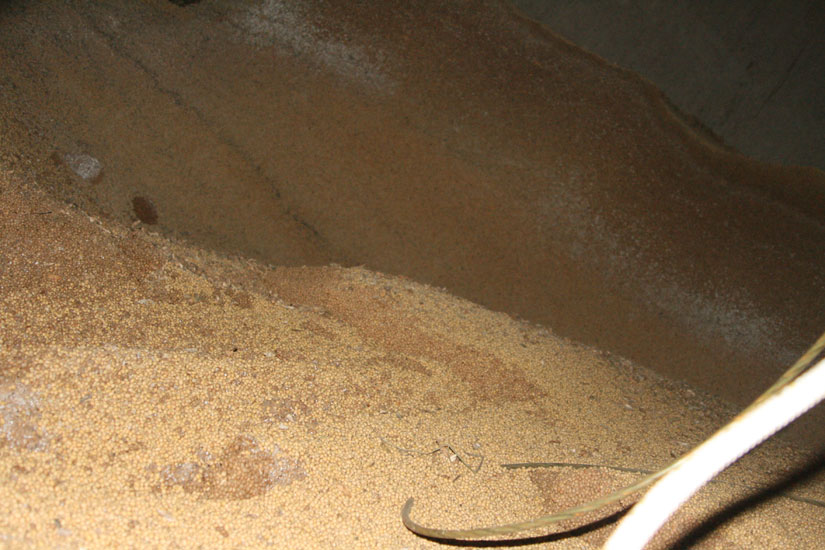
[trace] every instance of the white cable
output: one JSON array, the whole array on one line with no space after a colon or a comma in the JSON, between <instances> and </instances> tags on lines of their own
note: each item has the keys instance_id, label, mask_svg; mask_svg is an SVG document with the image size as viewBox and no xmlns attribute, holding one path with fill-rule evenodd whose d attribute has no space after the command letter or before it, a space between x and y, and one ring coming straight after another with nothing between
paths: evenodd
<instances>
[{"instance_id":1,"label":"white cable","mask_svg":"<svg viewBox=\"0 0 825 550\"><path fill-rule=\"evenodd\" d=\"M684 462L657 482L631 510L603 546L603 550L641 550L671 515L692 495L716 475L757 445L825 399L825 358L804 373L758 405L735 419L693 450Z\"/></svg>"}]
</instances>

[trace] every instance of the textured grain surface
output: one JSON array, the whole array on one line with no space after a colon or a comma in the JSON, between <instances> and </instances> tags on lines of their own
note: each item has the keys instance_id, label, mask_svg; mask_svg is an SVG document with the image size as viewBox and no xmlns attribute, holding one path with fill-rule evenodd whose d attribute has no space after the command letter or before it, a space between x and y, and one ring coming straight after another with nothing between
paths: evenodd
<instances>
[{"instance_id":1,"label":"textured grain surface","mask_svg":"<svg viewBox=\"0 0 825 550\"><path fill-rule=\"evenodd\" d=\"M0 8L3 102L35 135L37 166L39 182L60 197L123 222L155 223L159 231L226 253L238 253L278 265L360 265L442 287L480 304L550 326L561 335L620 354L671 377L686 380L743 407L754 398L823 330L825 311L825 190L821 171L759 165L703 139L648 82L573 47L494 0L468 11L460 2L432 2L415 8L404 2L205 2L180 8L166 1L97 3L75 0L63 4L11 2ZM825 417L821 414L792 431L825 444Z\"/></svg>"},{"instance_id":2,"label":"textured grain surface","mask_svg":"<svg viewBox=\"0 0 825 550\"><path fill-rule=\"evenodd\" d=\"M408 496L416 497L415 520L445 529L504 523L538 515L633 481L630 472L509 471L500 463L574 461L652 469L671 461L727 420L736 408L700 389L675 382L605 350L630 342L655 366L725 365L694 373L711 387L746 394L763 390L816 335L821 228L808 217L818 208L818 174L808 188L779 185L794 174L752 164L700 142L633 76L604 66L491 3L471 14L452 3L428 10L329 3L201 2L184 7L153 0L145 3L4 3L0 11L0 538L7 547L258 547L433 547L404 529L397 514ZM785 499L748 497L814 456L787 440L766 445L691 504L656 544L684 541L710 548L816 548L821 532L822 510ZM603 524L544 540L549 548L596 548L611 527ZM787 490L822 499L822 481L816 475ZM288 267L333 262L364 263L398 277L359 267ZM550 329L513 318L540 312ZM566 340L575 326L596 348ZM698 206L705 222L679 223ZM454 295L460 294L512 314L494 312ZM738 208L728 233L715 231ZM631 171L647 174L630 186ZM762 173L759 186L742 182Z\"/></svg>"}]
</instances>

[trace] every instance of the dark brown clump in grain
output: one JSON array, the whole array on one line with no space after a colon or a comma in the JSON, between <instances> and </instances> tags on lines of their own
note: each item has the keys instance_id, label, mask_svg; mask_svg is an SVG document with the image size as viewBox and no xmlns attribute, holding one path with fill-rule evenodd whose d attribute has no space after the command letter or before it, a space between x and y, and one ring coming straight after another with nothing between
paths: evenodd
<instances>
[{"instance_id":1,"label":"dark brown clump in grain","mask_svg":"<svg viewBox=\"0 0 825 550\"><path fill-rule=\"evenodd\" d=\"M137 196L132 199L133 210L136 216L140 221L146 224L153 225L157 223L158 219L158 215L157 210L153 203L147 198L141 196Z\"/></svg>"}]
</instances>

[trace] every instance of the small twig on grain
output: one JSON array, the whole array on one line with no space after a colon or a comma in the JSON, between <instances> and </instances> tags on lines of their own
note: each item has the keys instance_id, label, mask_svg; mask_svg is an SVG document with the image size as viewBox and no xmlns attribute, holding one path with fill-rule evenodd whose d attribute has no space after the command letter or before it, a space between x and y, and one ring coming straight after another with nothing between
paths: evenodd
<instances>
[{"instance_id":1,"label":"small twig on grain","mask_svg":"<svg viewBox=\"0 0 825 550\"><path fill-rule=\"evenodd\" d=\"M452 463L457 460L473 473L478 473L483 465L485 459L484 455L473 453L467 451L462 454L480 459L475 467L468 461L463 458L459 452L456 452L451 444L442 444L438 441L435 442L439 446L431 451L421 451L410 449L400 447L390 442L380 435L378 436L382 443L399 451L405 454L422 456L435 454L439 452L448 451L448 458Z\"/></svg>"}]
</instances>

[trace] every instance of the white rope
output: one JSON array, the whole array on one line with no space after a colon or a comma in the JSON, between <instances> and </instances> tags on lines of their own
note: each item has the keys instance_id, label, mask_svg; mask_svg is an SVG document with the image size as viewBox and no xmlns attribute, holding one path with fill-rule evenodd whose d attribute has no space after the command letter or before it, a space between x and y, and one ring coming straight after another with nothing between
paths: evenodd
<instances>
[{"instance_id":1,"label":"white rope","mask_svg":"<svg viewBox=\"0 0 825 550\"><path fill-rule=\"evenodd\" d=\"M757 445L796 419L825 398L825 358L806 372L723 428L691 452L684 462L657 482L631 510L604 545L603 550L641 550L665 522L682 504L711 479Z\"/></svg>"}]
</instances>

